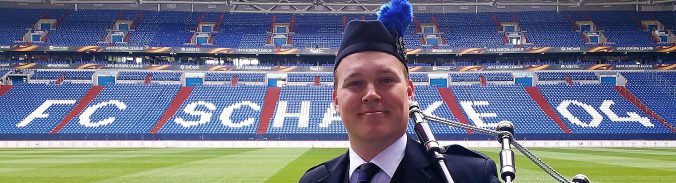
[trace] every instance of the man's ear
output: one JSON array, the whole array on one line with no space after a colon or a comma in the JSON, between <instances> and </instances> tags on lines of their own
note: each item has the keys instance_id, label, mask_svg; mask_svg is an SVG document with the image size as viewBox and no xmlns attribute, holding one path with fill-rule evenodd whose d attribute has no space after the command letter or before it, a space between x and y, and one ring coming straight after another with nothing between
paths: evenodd
<instances>
[{"instance_id":1,"label":"man's ear","mask_svg":"<svg viewBox=\"0 0 676 183\"><path fill-rule=\"evenodd\" d=\"M409 79L408 81L407 94L409 101L409 102L413 102L414 96L415 95L414 90L414 86L411 80Z\"/></svg>"},{"instance_id":2,"label":"man's ear","mask_svg":"<svg viewBox=\"0 0 676 183\"><path fill-rule=\"evenodd\" d=\"M336 93L335 89L332 93L332 104L334 105L334 109L337 111L339 111L338 102L336 99Z\"/></svg>"}]
</instances>

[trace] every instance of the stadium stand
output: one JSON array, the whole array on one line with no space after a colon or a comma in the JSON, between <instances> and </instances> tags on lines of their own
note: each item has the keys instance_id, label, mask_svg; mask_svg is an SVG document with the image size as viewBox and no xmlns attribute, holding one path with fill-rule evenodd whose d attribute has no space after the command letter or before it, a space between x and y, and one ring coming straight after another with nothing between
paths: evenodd
<instances>
[{"instance_id":1,"label":"stadium stand","mask_svg":"<svg viewBox=\"0 0 676 183\"><path fill-rule=\"evenodd\" d=\"M94 71L52 71L36 70L31 78L31 79L42 80L55 80L62 76L63 76L65 80L91 80L92 76L94 73Z\"/></svg>"},{"instance_id":2,"label":"stadium stand","mask_svg":"<svg viewBox=\"0 0 676 183\"><path fill-rule=\"evenodd\" d=\"M7 140L101 139L134 140L161 139L196 140L345 140L348 136L331 104L332 87L327 85L311 86L317 77L324 83L335 81L333 74L328 72L305 72L304 67L314 66L333 67L332 59L312 58L307 60L323 60L316 63L305 63L302 57L309 48L338 48L347 21L357 19L377 19L373 14L319 14L190 12L186 11L25 9L0 8L0 46L9 53L0 52L1 63L0 78L12 72L31 77L14 86L0 86L0 138ZM537 50L544 47L591 47L598 46L655 48L674 44L657 43L652 33L642 26L641 21L660 21L668 31L676 29L676 12L596 11L530 11L524 12L416 13L414 22L408 28L404 41L416 56L408 65L411 69L410 78L415 84L415 99L426 113L446 119L491 129L501 120L515 123L517 138L538 139L674 139L676 120L676 71L590 71L583 67L605 64L632 66L643 65L659 67L655 63L674 64L673 56L660 53L659 60L649 60L626 53L611 59L591 59L596 53L569 57L558 52L530 58L502 59L503 50ZM117 63L144 66L148 64L161 64L170 68L180 65L195 66L208 63L212 65L229 66L222 71L195 67L191 70L169 71L104 68L100 72L117 73L117 83L105 84L93 83L96 70L45 69L44 65L84 64L113 65ZM59 54L33 57L31 50L15 55L13 49L32 46L103 46L101 53L84 53L78 58L64 58ZM211 58L187 59L179 58L201 48L231 48L244 57L255 55L261 60L244 63L235 61L237 56L218 56L217 65ZM432 123L431 128L440 140L487 139L471 131ZM160 56L123 52L106 55L107 46L131 46L144 49L151 47L182 47ZM587 44L575 21L592 21L609 42L602 44ZM41 19L57 20L42 42L31 42L22 38ZM135 21L123 43L107 43L105 39L117 20ZM501 22L517 23L528 42L522 45L508 45ZM198 45L191 43L201 23L213 23L215 27L208 44ZM507 71L520 65L576 65L581 70L531 70ZM205 73L204 85L182 87L181 75L192 72ZM275 25L288 25L288 44L274 46ZM275 82L267 83L268 71L257 66L286 74L288 84L277 87ZM447 66L433 72L438 75L450 77L450 82L433 83L425 69L434 66ZM522 86L514 77L533 74L538 78L534 86ZM464 56L464 48L483 48L485 55ZM602 74L619 75L617 85L601 81ZM438 36L440 43L433 45L425 40L428 35ZM433 34L422 31L421 24L435 27ZM288 56L277 53L287 48L298 48ZM286 58L282 61L267 57L270 52ZM429 58L426 52L432 49L442 50ZM599 54L623 54L618 49ZM413 133L413 124L409 122L409 133ZM623 85L622 77L627 78L626 89ZM134 56L134 63L124 62ZM243 68L249 64L256 66L251 69ZM425 55L417 55L422 48Z\"/></svg>"},{"instance_id":3,"label":"stadium stand","mask_svg":"<svg viewBox=\"0 0 676 183\"><path fill-rule=\"evenodd\" d=\"M494 129L496 124L502 121L510 121L517 127L515 133L519 134L538 133L554 134L563 132L552 120L547 118L545 114L530 97L523 87L518 85L490 85L486 86L472 85L455 85L450 87L456 97L458 102L464 110L464 114L469 118L473 125ZM473 109L475 112L468 112L468 109Z\"/></svg>"},{"instance_id":4,"label":"stadium stand","mask_svg":"<svg viewBox=\"0 0 676 183\"><path fill-rule=\"evenodd\" d=\"M45 84L25 83L12 86L12 89L0 97L0 110L2 114L0 117L0 133L7 135L13 135L19 138L20 134L47 134L56 126L84 95L92 85L90 84L75 84L65 83L61 85ZM47 113L49 115L41 115Z\"/></svg>"},{"instance_id":5,"label":"stadium stand","mask_svg":"<svg viewBox=\"0 0 676 183\"><path fill-rule=\"evenodd\" d=\"M626 87L647 106L658 114L673 126L676 126L676 113L674 113L674 106L676 106L676 80L676 72L624 72L620 74L628 79Z\"/></svg>"},{"instance_id":6,"label":"stadium stand","mask_svg":"<svg viewBox=\"0 0 676 183\"><path fill-rule=\"evenodd\" d=\"M264 82L265 80L265 74L263 73L246 73L218 72L208 72L205 79L207 81L231 81L234 76L237 76L238 81L243 82Z\"/></svg>"},{"instance_id":7,"label":"stadium stand","mask_svg":"<svg viewBox=\"0 0 676 183\"><path fill-rule=\"evenodd\" d=\"M59 133L68 134L91 134L94 136L98 134L106 134L113 138L114 134L122 136L137 134L148 133L153 125L167 108L170 102L174 97L178 91L180 85L174 84L152 84L148 85L130 84L107 84L104 88L85 108L85 110L80 113L78 118L74 118L59 131ZM95 111L90 109L99 109Z\"/></svg>"},{"instance_id":8,"label":"stadium stand","mask_svg":"<svg viewBox=\"0 0 676 183\"><path fill-rule=\"evenodd\" d=\"M573 80L598 80L598 76L595 73L591 72L536 72L537 75L539 80L546 81L565 80L566 77L570 77Z\"/></svg>"},{"instance_id":9,"label":"stadium stand","mask_svg":"<svg viewBox=\"0 0 676 183\"><path fill-rule=\"evenodd\" d=\"M289 73L288 77L288 81L291 82L305 82L309 83L314 82L316 76L320 78L320 82L333 82L334 78L333 79L333 74L329 73Z\"/></svg>"},{"instance_id":10,"label":"stadium stand","mask_svg":"<svg viewBox=\"0 0 676 183\"><path fill-rule=\"evenodd\" d=\"M270 123L267 133L271 135L278 135L281 137L289 138L309 139L313 139L317 138L322 139L338 139L346 137L346 131L340 120L331 120L334 119L339 119L337 114L330 112L331 104L331 92L333 91L331 86L286 86L281 88L281 94L275 110L275 114ZM309 112L309 116L303 115Z\"/></svg>"},{"instance_id":11,"label":"stadium stand","mask_svg":"<svg viewBox=\"0 0 676 183\"><path fill-rule=\"evenodd\" d=\"M221 139L248 139L253 138L260 123L260 118L264 101L266 87L262 86L252 86L242 85L238 86L208 85L195 86L192 93L169 122L164 125L158 134L163 135L178 135L205 134L208 138ZM193 112L195 111L205 111L203 112ZM228 117L228 113L233 115Z\"/></svg>"},{"instance_id":12,"label":"stadium stand","mask_svg":"<svg viewBox=\"0 0 676 183\"><path fill-rule=\"evenodd\" d=\"M543 84L538 86L539 89L551 105L564 120L567 126L575 133L606 134L639 134L662 133L670 133L671 131L655 120L643 113L639 109L624 98L611 86L595 84L569 85L561 84Z\"/></svg>"},{"instance_id":13,"label":"stadium stand","mask_svg":"<svg viewBox=\"0 0 676 183\"><path fill-rule=\"evenodd\" d=\"M118 73L118 79L121 80L144 80L147 76L152 75L152 79L154 80L163 81L179 81L180 79L181 73L179 72L157 72L135 71L123 71Z\"/></svg>"},{"instance_id":14,"label":"stadium stand","mask_svg":"<svg viewBox=\"0 0 676 183\"><path fill-rule=\"evenodd\" d=\"M0 39L4 45L16 44L13 41L20 41L27 28L32 27L40 17L59 19L58 25L55 30L51 30L47 39L46 45L72 46L99 45L109 45L109 43L100 43L113 23L118 19L135 20L138 16L139 21L132 26L127 43L120 43L127 46L152 46L195 47L188 44L199 21L216 23L218 31L214 33L212 45L202 45L208 47L245 48L264 48L272 45L269 40L271 33L272 17L275 16L275 23L289 24L292 15L295 19L289 45L282 47L299 48L338 48L343 29L343 15L346 20L360 19L360 16L348 15L310 14L306 15L241 13L207 13L140 11L130 10L83 10L75 11L28 9L11 9L3 8L3 17L23 17L9 19L0 23ZM640 25L640 20L659 20L669 30L674 28L674 12L653 13L622 11L594 12L583 12L571 11L563 13L537 11L531 12L492 13L485 12L475 13L419 13L415 15L418 23L433 24L438 28L436 35L443 39L437 46L425 44L421 39L423 35L415 25L409 27L405 40L406 46L412 49L433 46L437 48L511 48L516 46L507 44L498 22L511 22L515 19L529 40L523 47L572 47L585 46L582 36L574 26L574 21L593 21L608 39L610 46L658 46L650 32L643 29ZM365 15L364 19L375 19L375 15ZM637 21L625 24L625 20ZM252 23L251 19L258 20Z\"/></svg>"}]
</instances>

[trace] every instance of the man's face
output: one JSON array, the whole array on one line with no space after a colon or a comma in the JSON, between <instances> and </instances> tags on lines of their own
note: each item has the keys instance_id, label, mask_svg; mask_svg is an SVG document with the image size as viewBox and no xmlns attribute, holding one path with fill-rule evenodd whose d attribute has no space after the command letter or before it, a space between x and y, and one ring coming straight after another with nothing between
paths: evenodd
<instances>
[{"instance_id":1,"label":"man's face","mask_svg":"<svg viewBox=\"0 0 676 183\"><path fill-rule=\"evenodd\" d=\"M396 57L386 53L369 51L351 54L343 59L335 71L336 86L333 95L333 102L347 130L350 140L358 140L363 142L374 141L386 141L398 138L405 133L407 127L409 106L413 96L413 84L405 75L404 66Z\"/></svg>"}]
</instances>

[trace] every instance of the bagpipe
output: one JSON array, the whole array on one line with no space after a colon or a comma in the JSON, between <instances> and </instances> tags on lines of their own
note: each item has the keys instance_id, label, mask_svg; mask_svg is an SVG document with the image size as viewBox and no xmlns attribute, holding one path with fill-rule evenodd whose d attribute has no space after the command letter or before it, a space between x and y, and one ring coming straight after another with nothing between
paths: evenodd
<instances>
[{"instance_id":1,"label":"bagpipe","mask_svg":"<svg viewBox=\"0 0 676 183\"><path fill-rule=\"evenodd\" d=\"M500 178L507 183L512 183L516 177L516 169L514 159L514 153L511 147L512 146L518 150L527 158L557 181L561 183L590 183L588 177L582 174L575 175L570 182L554 169L523 146L514 139L514 126L511 122L503 121L497 124L496 130L486 129L454 121L427 115L422 112L417 102L413 102L410 106L409 111L409 116L415 124L414 130L419 140L434 159L438 161L438 167L444 176L445 181L449 183L454 182L447 167L446 168L444 157L442 154L442 148L435 138L427 121L428 120L446 125L475 131L476 132L497 137L497 140L501 143L500 160Z\"/></svg>"}]
</instances>

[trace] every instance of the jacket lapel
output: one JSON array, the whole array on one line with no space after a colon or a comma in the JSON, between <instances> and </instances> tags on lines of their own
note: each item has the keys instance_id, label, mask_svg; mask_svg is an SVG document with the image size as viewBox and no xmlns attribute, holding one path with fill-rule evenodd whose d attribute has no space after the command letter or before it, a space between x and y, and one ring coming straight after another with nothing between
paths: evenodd
<instances>
[{"instance_id":1,"label":"jacket lapel","mask_svg":"<svg viewBox=\"0 0 676 183\"><path fill-rule=\"evenodd\" d=\"M348 182L349 178L347 173L349 164L349 157L346 152L336 159L336 161L329 162L328 161L326 165L328 169L328 173L322 178L317 182L328 183L341 183Z\"/></svg>"},{"instance_id":2,"label":"jacket lapel","mask_svg":"<svg viewBox=\"0 0 676 183\"><path fill-rule=\"evenodd\" d=\"M431 163L425 151L421 147L419 143L407 136L407 143L404 157L396 170L391 182L399 182L403 183L412 182L431 182L431 176L425 171L431 167Z\"/></svg>"}]
</instances>

